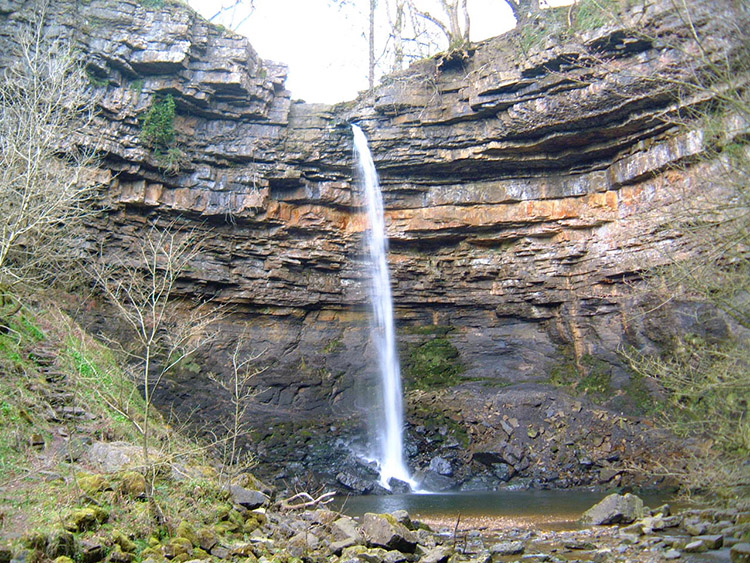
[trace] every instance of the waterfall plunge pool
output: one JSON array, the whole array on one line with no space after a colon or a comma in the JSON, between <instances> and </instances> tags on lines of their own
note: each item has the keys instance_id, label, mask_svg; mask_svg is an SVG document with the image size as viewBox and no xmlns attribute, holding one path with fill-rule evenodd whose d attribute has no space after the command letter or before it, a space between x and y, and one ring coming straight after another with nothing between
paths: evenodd
<instances>
[{"instance_id":1,"label":"waterfall plunge pool","mask_svg":"<svg viewBox=\"0 0 750 563\"><path fill-rule=\"evenodd\" d=\"M604 498L609 493L582 489L554 490L533 490L527 490L448 493L350 496L337 497L331 507L353 517L358 517L368 512L387 513L402 509L407 511L412 518L429 524L435 531L447 530L452 531L460 514L459 530L501 530L522 528L560 531L578 529L577 521L586 510ZM670 501L670 493L663 491L638 492L645 505L654 508Z\"/></svg>"}]
</instances>

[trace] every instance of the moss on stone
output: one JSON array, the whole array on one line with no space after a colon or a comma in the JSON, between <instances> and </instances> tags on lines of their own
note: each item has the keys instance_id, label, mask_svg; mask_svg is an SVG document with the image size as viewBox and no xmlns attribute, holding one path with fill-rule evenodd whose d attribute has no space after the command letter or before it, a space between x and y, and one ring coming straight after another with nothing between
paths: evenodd
<instances>
[{"instance_id":1,"label":"moss on stone","mask_svg":"<svg viewBox=\"0 0 750 563\"><path fill-rule=\"evenodd\" d=\"M111 536L112 542L116 545L120 547L122 551L131 553L136 551L137 547L136 543L131 540L128 536L119 530L116 529L112 531Z\"/></svg>"},{"instance_id":2,"label":"moss on stone","mask_svg":"<svg viewBox=\"0 0 750 563\"><path fill-rule=\"evenodd\" d=\"M612 396L611 379L611 365L600 359L588 354L582 356L577 363L571 347L560 348L561 361L550 369L549 376L549 383L558 386L568 386L580 392L599 398L606 398Z\"/></svg>"},{"instance_id":3,"label":"moss on stone","mask_svg":"<svg viewBox=\"0 0 750 563\"><path fill-rule=\"evenodd\" d=\"M120 491L126 495L135 498L143 497L146 492L146 481L144 476L140 473L136 471L126 471L121 476Z\"/></svg>"},{"instance_id":4,"label":"moss on stone","mask_svg":"<svg viewBox=\"0 0 750 563\"><path fill-rule=\"evenodd\" d=\"M88 495L94 495L108 488L110 483L108 481L103 475L87 473L78 473L76 476L76 480L82 491Z\"/></svg>"},{"instance_id":5,"label":"moss on stone","mask_svg":"<svg viewBox=\"0 0 750 563\"><path fill-rule=\"evenodd\" d=\"M64 528L72 532L79 532L96 529L109 518L109 514L105 509L98 507L83 507L75 510L66 517L63 521Z\"/></svg>"},{"instance_id":6,"label":"moss on stone","mask_svg":"<svg viewBox=\"0 0 750 563\"><path fill-rule=\"evenodd\" d=\"M183 519L177 527L175 535L178 537L186 539L191 542L192 546L199 546L199 539L195 530L191 524L187 521Z\"/></svg>"},{"instance_id":7,"label":"moss on stone","mask_svg":"<svg viewBox=\"0 0 750 563\"><path fill-rule=\"evenodd\" d=\"M405 381L408 388L426 390L451 386L460 382L460 373L464 372L464 367L460 361L458 349L444 336L439 336L431 339L421 344L408 348L405 360Z\"/></svg>"}]
</instances>

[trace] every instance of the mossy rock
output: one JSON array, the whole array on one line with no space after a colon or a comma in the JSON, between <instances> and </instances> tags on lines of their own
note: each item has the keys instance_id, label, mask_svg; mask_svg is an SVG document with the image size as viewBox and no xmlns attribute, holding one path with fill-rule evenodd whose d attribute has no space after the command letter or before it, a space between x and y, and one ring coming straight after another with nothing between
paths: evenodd
<instances>
[{"instance_id":1,"label":"mossy rock","mask_svg":"<svg viewBox=\"0 0 750 563\"><path fill-rule=\"evenodd\" d=\"M141 498L145 497L146 491L146 481L144 476L140 473L136 471L127 471L120 475L120 484L119 488L120 492L132 498Z\"/></svg>"},{"instance_id":2,"label":"mossy rock","mask_svg":"<svg viewBox=\"0 0 750 563\"><path fill-rule=\"evenodd\" d=\"M214 519L219 522L224 521L229 519L229 515L233 508L229 505L222 505L217 507Z\"/></svg>"},{"instance_id":3,"label":"mossy rock","mask_svg":"<svg viewBox=\"0 0 750 563\"><path fill-rule=\"evenodd\" d=\"M76 481L81 490L88 495L94 495L110 488L110 484L104 475L87 473L78 473L76 476Z\"/></svg>"},{"instance_id":4,"label":"mossy rock","mask_svg":"<svg viewBox=\"0 0 750 563\"><path fill-rule=\"evenodd\" d=\"M224 521L216 524L214 527L215 532L220 536L233 533L238 531L243 527L231 521Z\"/></svg>"},{"instance_id":5,"label":"mossy rock","mask_svg":"<svg viewBox=\"0 0 750 563\"><path fill-rule=\"evenodd\" d=\"M245 522L243 526L243 532L247 533L251 533L262 525L254 518L248 518Z\"/></svg>"},{"instance_id":6,"label":"mossy rock","mask_svg":"<svg viewBox=\"0 0 750 563\"><path fill-rule=\"evenodd\" d=\"M236 484L248 489L257 490L262 492L267 495L271 492L271 488L256 477L250 473L243 473L234 478L233 484Z\"/></svg>"},{"instance_id":7,"label":"mossy rock","mask_svg":"<svg viewBox=\"0 0 750 563\"><path fill-rule=\"evenodd\" d=\"M51 559L55 559L62 556L66 556L71 557L75 556L77 550L76 539L72 533L66 530L57 530L49 534L46 543L46 555Z\"/></svg>"},{"instance_id":8,"label":"mossy rock","mask_svg":"<svg viewBox=\"0 0 750 563\"><path fill-rule=\"evenodd\" d=\"M199 546L199 540L196 532L192 525L188 522L184 520L181 521L176 530L175 534L177 537L186 539L191 542L192 546Z\"/></svg>"},{"instance_id":9,"label":"mossy rock","mask_svg":"<svg viewBox=\"0 0 750 563\"><path fill-rule=\"evenodd\" d=\"M192 555L194 559L205 560L210 559L210 554L206 551L200 548L195 548L192 553Z\"/></svg>"},{"instance_id":10,"label":"mossy rock","mask_svg":"<svg viewBox=\"0 0 750 563\"><path fill-rule=\"evenodd\" d=\"M212 529L204 527L197 530L196 535L197 540L197 544L200 548L204 550L209 551L218 543L218 537L216 533Z\"/></svg>"},{"instance_id":11,"label":"mossy rock","mask_svg":"<svg viewBox=\"0 0 750 563\"><path fill-rule=\"evenodd\" d=\"M182 537L172 537L167 544L162 547L162 551L165 557L174 560L182 555L188 555L192 553L193 545L191 541Z\"/></svg>"},{"instance_id":12,"label":"mossy rock","mask_svg":"<svg viewBox=\"0 0 750 563\"><path fill-rule=\"evenodd\" d=\"M244 518L242 514L238 511L233 509L229 512L228 517L228 521L229 521L235 524L239 527L242 527L244 524Z\"/></svg>"},{"instance_id":13,"label":"mossy rock","mask_svg":"<svg viewBox=\"0 0 750 563\"><path fill-rule=\"evenodd\" d=\"M25 548L38 551L45 551L47 544L47 537L44 533L37 531L33 531L25 534L21 539L21 543Z\"/></svg>"},{"instance_id":14,"label":"mossy rock","mask_svg":"<svg viewBox=\"0 0 750 563\"><path fill-rule=\"evenodd\" d=\"M140 557L142 561L152 560L157 561L164 561L164 556L159 546L153 546L144 549L141 553Z\"/></svg>"},{"instance_id":15,"label":"mossy rock","mask_svg":"<svg viewBox=\"0 0 750 563\"><path fill-rule=\"evenodd\" d=\"M113 543L121 548L125 552L132 553L136 551L137 545L127 536L119 530L113 530L111 534L111 538Z\"/></svg>"},{"instance_id":16,"label":"mossy rock","mask_svg":"<svg viewBox=\"0 0 750 563\"><path fill-rule=\"evenodd\" d=\"M243 526L243 532L250 533L259 528L266 523L267 519L265 514L254 512L248 513L248 515Z\"/></svg>"},{"instance_id":17,"label":"mossy rock","mask_svg":"<svg viewBox=\"0 0 750 563\"><path fill-rule=\"evenodd\" d=\"M123 550L119 545L115 545L108 555L107 560L111 563L132 563L135 558L134 554Z\"/></svg>"},{"instance_id":18,"label":"mossy rock","mask_svg":"<svg viewBox=\"0 0 750 563\"><path fill-rule=\"evenodd\" d=\"M109 513L105 510L99 507L83 507L75 510L63 520L63 525L66 530L73 532L81 532L98 528L98 526L107 521L109 517Z\"/></svg>"}]
</instances>

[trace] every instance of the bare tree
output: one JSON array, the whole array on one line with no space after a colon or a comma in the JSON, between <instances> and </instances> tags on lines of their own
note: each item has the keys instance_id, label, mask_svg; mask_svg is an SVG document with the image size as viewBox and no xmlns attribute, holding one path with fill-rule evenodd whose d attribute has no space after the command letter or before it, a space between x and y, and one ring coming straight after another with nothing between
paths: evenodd
<instances>
[{"instance_id":1,"label":"bare tree","mask_svg":"<svg viewBox=\"0 0 750 563\"><path fill-rule=\"evenodd\" d=\"M446 37L448 41L448 49L454 49L461 48L467 45L470 41L470 20L467 3L468 0L439 0L439 4L443 13L441 17L420 8L415 0L409 0L410 7L414 13L435 25Z\"/></svg>"},{"instance_id":2,"label":"bare tree","mask_svg":"<svg viewBox=\"0 0 750 563\"><path fill-rule=\"evenodd\" d=\"M234 348L230 359L231 367L231 372L227 378L214 374L209 374L209 378L229 393L232 407L232 415L229 421L224 424L226 435L216 441L223 443L223 463L225 471L225 483L228 487L241 471L251 468L254 463L251 454L242 451L240 441L241 437L246 434L248 427L245 416L251 399L255 396L256 392L251 382L255 377L263 372L266 368L258 368L253 365L263 353L244 355L242 349L246 342L243 334L238 340Z\"/></svg>"},{"instance_id":3,"label":"bare tree","mask_svg":"<svg viewBox=\"0 0 750 563\"><path fill-rule=\"evenodd\" d=\"M368 84L370 89L373 89L375 84L375 71L376 67L375 48L375 20L377 4L377 0L369 0L368 29Z\"/></svg>"},{"instance_id":4,"label":"bare tree","mask_svg":"<svg viewBox=\"0 0 750 563\"><path fill-rule=\"evenodd\" d=\"M102 255L92 271L100 289L133 333L133 346L123 349L139 367L145 406L143 420L138 428L142 438L142 452L144 464L153 482L156 472L151 457L151 435L150 420L154 394L165 376L177 365L191 356L211 339L206 329L221 317L222 311L206 302L195 306L176 299L174 294L179 278L185 275L200 250L200 242L193 233L180 233L173 224L165 228L153 227L137 241L136 255L107 261Z\"/></svg>"},{"instance_id":5,"label":"bare tree","mask_svg":"<svg viewBox=\"0 0 750 563\"><path fill-rule=\"evenodd\" d=\"M209 21L221 24L234 31L236 31L251 17L255 9L255 0L229 0L222 3L216 12L209 19Z\"/></svg>"},{"instance_id":6,"label":"bare tree","mask_svg":"<svg viewBox=\"0 0 750 563\"><path fill-rule=\"evenodd\" d=\"M95 103L88 86L89 81L71 45L63 39L51 37L45 27L45 4L40 4L29 23L19 30L13 49L12 64L3 70L0 82L0 287L9 288L19 283L39 282L48 280L60 272L53 266L71 255L72 244L65 242L89 211L87 205L97 186L93 167L95 163L93 150L82 148L84 135L91 129Z\"/></svg>"}]
</instances>

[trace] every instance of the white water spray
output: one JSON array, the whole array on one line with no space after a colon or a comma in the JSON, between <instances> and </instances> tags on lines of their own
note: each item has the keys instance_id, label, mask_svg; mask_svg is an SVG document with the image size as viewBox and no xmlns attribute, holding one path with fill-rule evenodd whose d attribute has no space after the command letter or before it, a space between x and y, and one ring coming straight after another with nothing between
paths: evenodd
<instances>
[{"instance_id":1,"label":"white water spray","mask_svg":"<svg viewBox=\"0 0 750 563\"><path fill-rule=\"evenodd\" d=\"M396 343L390 277L386 258L388 242L386 235L382 197L378 177L365 135L359 127L352 125L357 168L365 191L370 227L367 234L370 262L371 283L370 288L374 319L372 335L378 354L383 405L383 414L377 428L378 458L381 485L390 490L389 481L394 478L414 486L403 458L403 411L401 378Z\"/></svg>"}]
</instances>

